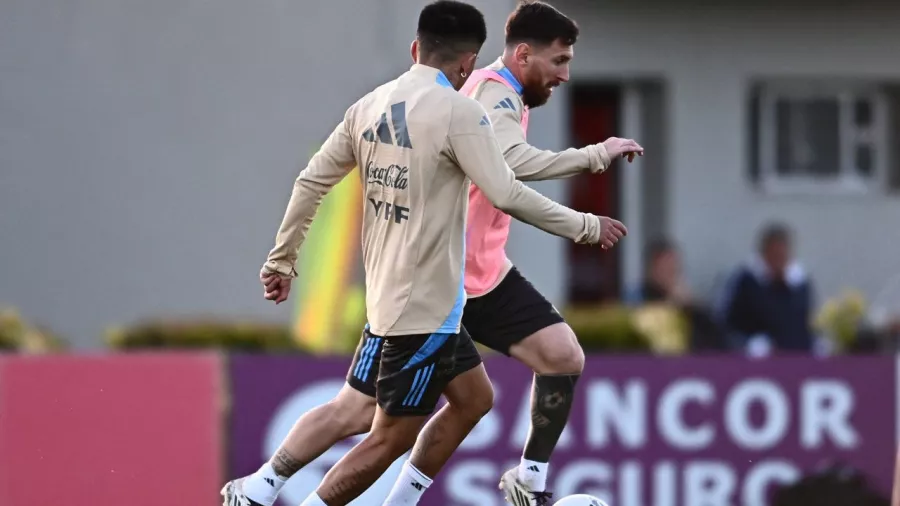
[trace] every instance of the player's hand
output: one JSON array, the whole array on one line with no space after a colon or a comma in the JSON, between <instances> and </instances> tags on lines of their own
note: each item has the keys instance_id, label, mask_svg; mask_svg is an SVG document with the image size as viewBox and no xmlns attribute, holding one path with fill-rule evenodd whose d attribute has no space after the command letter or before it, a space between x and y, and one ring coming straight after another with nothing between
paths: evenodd
<instances>
[{"instance_id":1,"label":"player's hand","mask_svg":"<svg viewBox=\"0 0 900 506\"><path fill-rule=\"evenodd\" d=\"M602 143L606 149L611 161L619 157L627 158L628 162L632 162L635 156L642 156L645 149L632 139L627 139L612 137Z\"/></svg>"},{"instance_id":2,"label":"player's hand","mask_svg":"<svg viewBox=\"0 0 900 506\"><path fill-rule=\"evenodd\" d=\"M283 277L276 273L269 273L264 270L260 274L260 279L264 287L264 299L274 301L276 305L282 303L288 299L291 287L292 278L288 277Z\"/></svg>"},{"instance_id":3,"label":"player's hand","mask_svg":"<svg viewBox=\"0 0 900 506\"><path fill-rule=\"evenodd\" d=\"M599 216L601 224L600 244L602 249L610 249L623 237L627 234L627 229L624 224L617 220L607 217Z\"/></svg>"}]
</instances>

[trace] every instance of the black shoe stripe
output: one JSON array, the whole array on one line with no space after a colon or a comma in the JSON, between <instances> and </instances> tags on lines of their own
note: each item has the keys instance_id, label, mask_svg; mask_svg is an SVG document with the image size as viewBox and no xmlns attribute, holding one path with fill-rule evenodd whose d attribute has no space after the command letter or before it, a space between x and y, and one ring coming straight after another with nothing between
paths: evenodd
<instances>
[{"instance_id":1,"label":"black shoe stripe","mask_svg":"<svg viewBox=\"0 0 900 506\"><path fill-rule=\"evenodd\" d=\"M521 492L523 500L523 506L529 506L533 503L529 497L525 492Z\"/></svg>"},{"instance_id":2,"label":"black shoe stripe","mask_svg":"<svg viewBox=\"0 0 900 506\"><path fill-rule=\"evenodd\" d=\"M520 489L516 488L515 490L517 498L518 506L529 506L529 504L528 500Z\"/></svg>"}]
</instances>

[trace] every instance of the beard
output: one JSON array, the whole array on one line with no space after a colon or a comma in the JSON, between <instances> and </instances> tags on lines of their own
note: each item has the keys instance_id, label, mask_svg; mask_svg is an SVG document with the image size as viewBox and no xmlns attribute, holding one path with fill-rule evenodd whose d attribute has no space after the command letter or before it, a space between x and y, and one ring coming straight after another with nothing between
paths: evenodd
<instances>
[{"instance_id":1,"label":"beard","mask_svg":"<svg viewBox=\"0 0 900 506\"><path fill-rule=\"evenodd\" d=\"M551 87L544 84L540 84L536 85L523 86L522 98L524 105L531 109L544 105L548 101L552 94Z\"/></svg>"}]
</instances>

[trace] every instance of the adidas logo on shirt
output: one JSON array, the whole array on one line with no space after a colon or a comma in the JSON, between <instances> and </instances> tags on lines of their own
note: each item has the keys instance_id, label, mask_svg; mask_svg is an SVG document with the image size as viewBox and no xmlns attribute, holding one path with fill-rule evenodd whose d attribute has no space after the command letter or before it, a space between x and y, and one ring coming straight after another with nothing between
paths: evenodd
<instances>
[{"instance_id":1,"label":"adidas logo on shirt","mask_svg":"<svg viewBox=\"0 0 900 506\"><path fill-rule=\"evenodd\" d=\"M493 109L509 109L515 111L516 109L515 105L510 98L505 98L498 103Z\"/></svg>"},{"instance_id":2,"label":"adidas logo on shirt","mask_svg":"<svg viewBox=\"0 0 900 506\"><path fill-rule=\"evenodd\" d=\"M379 119L373 127L366 130L362 136L365 141L372 142L378 142L411 149L412 147L407 125L406 106L405 102L401 102L391 105L391 121L396 139L395 143L389 126L386 113L382 113Z\"/></svg>"}]
</instances>

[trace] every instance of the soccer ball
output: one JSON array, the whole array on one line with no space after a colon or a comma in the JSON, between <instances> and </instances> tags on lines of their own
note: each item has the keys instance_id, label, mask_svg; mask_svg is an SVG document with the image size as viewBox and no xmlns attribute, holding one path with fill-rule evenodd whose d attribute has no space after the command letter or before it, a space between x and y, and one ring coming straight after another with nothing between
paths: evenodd
<instances>
[{"instance_id":1,"label":"soccer ball","mask_svg":"<svg viewBox=\"0 0 900 506\"><path fill-rule=\"evenodd\" d=\"M584 494L579 494L577 495L571 495L566 497L555 503L555 506L608 506L608 505L596 497Z\"/></svg>"}]
</instances>

